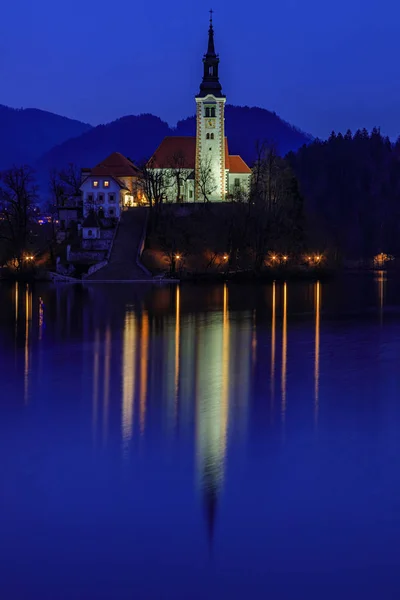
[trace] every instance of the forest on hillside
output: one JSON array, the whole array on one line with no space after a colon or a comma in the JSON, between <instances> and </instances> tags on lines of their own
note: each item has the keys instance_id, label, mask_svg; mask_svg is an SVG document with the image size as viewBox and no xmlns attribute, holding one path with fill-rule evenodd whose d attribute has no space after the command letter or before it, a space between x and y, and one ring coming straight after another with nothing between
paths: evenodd
<instances>
[{"instance_id":1,"label":"forest on hillside","mask_svg":"<svg viewBox=\"0 0 400 600\"><path fill-rule=\"evenodd\" d=\"M349 130L345 135L332 133L327 141L316 140L294 152L289 153L286 159L298 179L300 192L304 200L304 211L306 218L306 236L310 245L326 250L338 257L345 257L349 259L368 259L381 252L398 256L400 252L400 140L393 144L375 128L370 134L365 129L352 134Z\"/></svg>"}]
</instances>

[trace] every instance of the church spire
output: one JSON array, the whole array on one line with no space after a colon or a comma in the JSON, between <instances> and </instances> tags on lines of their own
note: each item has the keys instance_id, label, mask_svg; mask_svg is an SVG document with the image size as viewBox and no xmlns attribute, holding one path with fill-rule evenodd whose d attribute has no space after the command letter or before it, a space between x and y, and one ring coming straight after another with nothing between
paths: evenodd
<instances>
[{"instance_id":1,"label":"church spire","mask_svg":"<svg viewBox=\"0 0 400 600\"><path fill-rule=\"evenodd\" d=\"M203 78L200 88L200 92L197 97L204 97L211 94L215 97L223 98L222 87L219 81L218 71L219 63L219 58L215 51L214 38L214 31L212 17L214 11L210 10L210 23L208 33L208 42L207 53L204 55L203 60L204 69Z\"/></svg>"},{"instance_id":2,"label":"church spire","mask_svg":"<svg viewBox=\"0 0 400 600\"><path fill-rule=\"evenodd\" d=\"M214 44L214 34L212 18L213 11L211 8L210 13L210 21L208 39L208 47L206 56L216 56Z\"/></svg>"}]
</instances>

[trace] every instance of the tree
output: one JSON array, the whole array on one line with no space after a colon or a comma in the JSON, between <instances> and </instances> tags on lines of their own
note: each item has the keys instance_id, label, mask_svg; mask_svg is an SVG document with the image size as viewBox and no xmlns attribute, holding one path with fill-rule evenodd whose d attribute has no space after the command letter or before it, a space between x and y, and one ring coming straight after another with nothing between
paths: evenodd
<instances>
[{"instance_id":1,"label":"tree","mask_svg":"<svg viewBox=\"0 0 400 600\"><path fill-rule=\"evenodd\" d=\"M142 190L150 205L150 209L161 206L162 203L166 197L167 191L170 186L170 174L168 169L160 169L154 167L154 159L153 159L143 161L140 167L142 174L141 182Z\"/></svg>"},{"instance_id":2,"label":"tree","mask_svg":"<svg viewBox=\"0 0 400 600\"><path fill-rule=\"evenodd\" d=\"M216 190L217 186L214 175L212 171L212 165L211 156L201 160L199 166L196 171L195 176L195 188L197 192L196 196L202 198L204 203L209 202L209 196Z\"/></svg>"},{"instance_id":3,"label":"tree","mask_svg":"<svg viewBox=\"0 0 400 600\"><path fill-rule=\"evenodd\" d=\"M4 240L7 260L12 259L17 270L20 271L26 262L27 254L32 255L29 251L29 245L32 241L32 232L31 228L33 221L33 213L34 205L37 199L37 187L35 182L34 171L28 166L16 166L1 173L0 174L0 199L3 210L3 218L1 222L0 233L0 239Z\"/></svg>"},{"instance_id":4,"label":"tree","mask_svg":"<svg viewBox=\"0 0 400 600\"><path fill-rule=\"evenodd\" d=\"M187 168L187 161L184 153L180 149L168 160L168 164L170 164L170 168L168 170L168 178L171 184L171 185L175 185L176 191L176 201L177 203L181 202L182 195L186 182L189 178L191 174L191 170Z\"/></svg>"}]
</instances>

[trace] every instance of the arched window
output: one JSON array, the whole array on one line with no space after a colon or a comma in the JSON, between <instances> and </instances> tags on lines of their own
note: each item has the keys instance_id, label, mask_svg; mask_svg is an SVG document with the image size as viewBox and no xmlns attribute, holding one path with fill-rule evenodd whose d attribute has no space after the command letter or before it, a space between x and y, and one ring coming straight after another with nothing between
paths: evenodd
<instances>
[{"instance_id":1,"label":"arched window","mask_svg":"<svg viewBox=\"0 0 400 600\"><path fill-rule=\"evenodd\" d=\"M208 107L206 107L205 112L205 116L208 117L210 116L210 108Z\"/></svg>"},{"instance_id":2,"label":"arched window","mask_svg":"<svg viewBox=\"0 0 400 600\"><path fill-rule=\"evenodd\" d=\"M211 109L211 117L215 117L216 116L215 113L215 109L213 106Z\"/></svg>"},{"instance_id":3,"label":"arched window","mask_svg":"<svg viewBox=\"0 0 400 600\"><path fill-rule=\"evenodd\" d=\"M209 76L213 76L213 66L210 66L209 69Z\"/></svg>"},{"instance_id":4,"label":"arched window","mask_svg":"<svg viewBox=\"0 0 400 600\"><path fill-rule=\"evenodd\" d=\"M210 139L210 135L208 132L206 135L206 139Z\"/></svg>"},{"instance_id":5,"label":"arched window","mask_svg":"<svg viewBox=\"0 0 400 600\"><path fill-rule=\"evenodd\" d=\"M214 139L214 133L211 133L210 136L211 139Z\"/></svg>"}]
</instances>

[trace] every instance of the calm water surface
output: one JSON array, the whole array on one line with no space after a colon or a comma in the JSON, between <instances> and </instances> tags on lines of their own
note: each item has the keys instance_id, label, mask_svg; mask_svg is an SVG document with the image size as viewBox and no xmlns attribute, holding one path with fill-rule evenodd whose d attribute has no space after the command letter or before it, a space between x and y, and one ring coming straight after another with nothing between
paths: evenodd
<instances>
[{"instance_id":1,"label":"calm water surface","mask_svg":"<svg viewBox=\"0 0 400 600\"><path fill-rule=\"evenodd\" d=\"M400 598L400 285L381 274L326 284L278 284L262 287L156 287L119 285L0 287L0 374L0 597L6 600L147 599L309 599Z\"/></svg>"}]
</instances>

